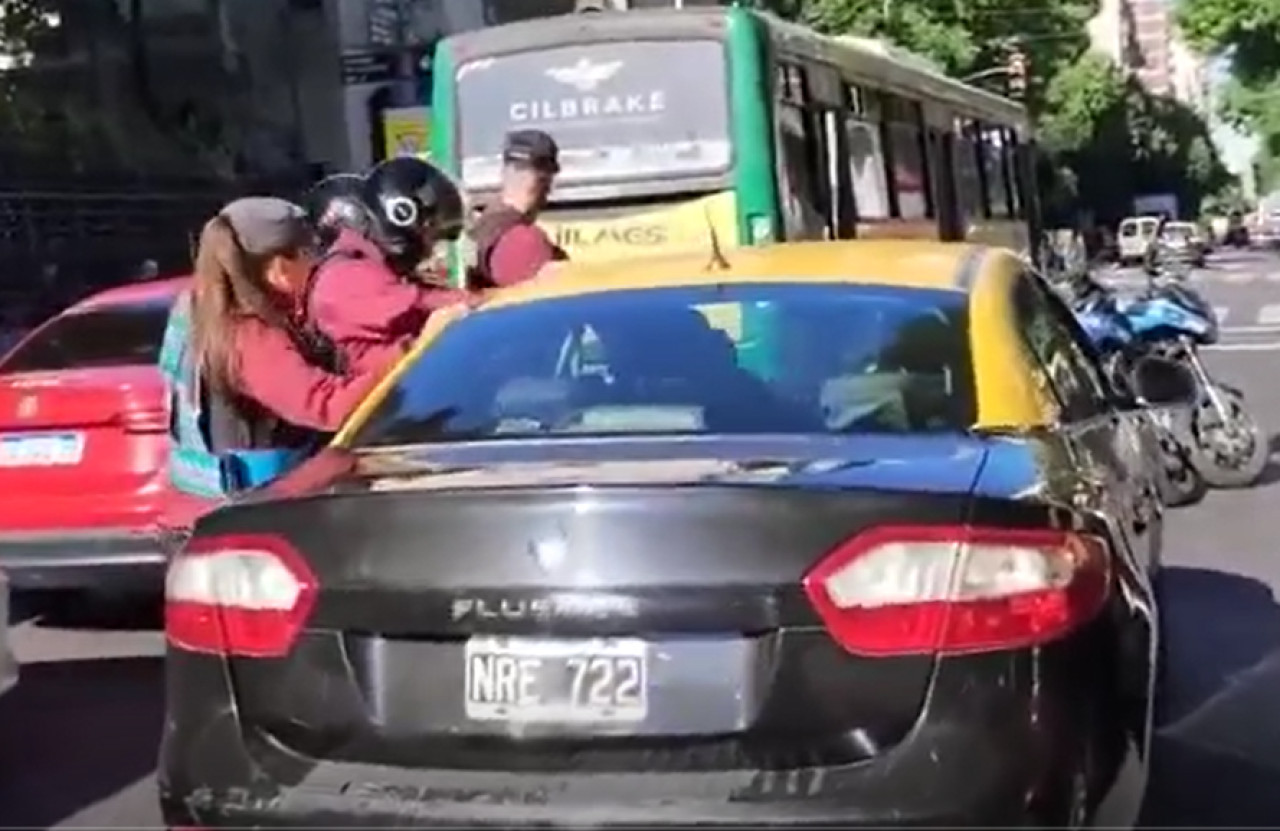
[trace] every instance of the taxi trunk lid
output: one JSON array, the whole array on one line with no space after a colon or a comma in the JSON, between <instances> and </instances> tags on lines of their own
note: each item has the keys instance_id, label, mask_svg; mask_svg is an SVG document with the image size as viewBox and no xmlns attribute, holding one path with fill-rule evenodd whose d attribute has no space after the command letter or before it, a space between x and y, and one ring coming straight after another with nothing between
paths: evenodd
<instances>
[{"instance_id":1,"label":"taxi trunk lid","mask_svg":"<svg viewBox=\"0 0 1280 831\"><path fill-rule=\"evenodd\" d=\"M413 767L512 771L777 769L854 762L901 740L919 715L934 664L930 655L879 659L850 656L830 638L803 594L807 571L844 540L880 524L962 522L984 452L963 441L870 441L783 440L524 443L433 449L417 459L372 458L328 495L246 506L201 529L201 534L280 538L315 578L304 630L283 656L231 658L235 703L248 738L310 757Z\"/></svg>"}]
</instances>

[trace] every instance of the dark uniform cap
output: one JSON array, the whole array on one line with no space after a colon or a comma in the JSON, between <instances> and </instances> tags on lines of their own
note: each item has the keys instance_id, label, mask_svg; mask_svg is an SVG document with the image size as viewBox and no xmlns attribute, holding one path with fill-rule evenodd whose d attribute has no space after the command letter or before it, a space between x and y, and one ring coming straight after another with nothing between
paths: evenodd
<instances>
[{"instance_id":1,"label":"dark uniform cap","mask_svg":"<svg viewBox=\"0 0 1280 831\"><path fill-rule=\"evenodd\" d=\"M294 203L274 197L246 197L230 202L219 211L219 215L229 223L240 245L246 253L257 256L266 256L292 252L311 245L315 239L304 209Z\"/></svg>"},{"instance_id":2,"label":"dark uniform cap","mask_svg":"<svg viewBox=\"0 0 1280 831\"><path fill-rule=\"evenodd\" d=\"M559 153L558 145L550 135L540 130L514 130L506 135L503 150L503 159L505 163L529 167L554 173L559 171L558 157Z\"/></svg>"}]
</instances>

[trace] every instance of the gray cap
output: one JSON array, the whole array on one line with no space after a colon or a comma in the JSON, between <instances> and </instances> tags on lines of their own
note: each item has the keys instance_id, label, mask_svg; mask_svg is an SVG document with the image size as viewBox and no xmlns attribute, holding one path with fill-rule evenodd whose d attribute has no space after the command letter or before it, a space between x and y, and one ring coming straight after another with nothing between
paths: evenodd
<instances>
[{"instance_id":1,"label":"gray cap","mask_svg":"<svg viewBox=\"0 0 1280 831\"><path fill-rule=\"evenodd\" d=\"M303 208L289 201L273 197L247 197L233 201L222 208L218 213L230 224L244 252L257 256L265 256L297 250L311 244L314 234Z\"/></svg>"}]
</instances>

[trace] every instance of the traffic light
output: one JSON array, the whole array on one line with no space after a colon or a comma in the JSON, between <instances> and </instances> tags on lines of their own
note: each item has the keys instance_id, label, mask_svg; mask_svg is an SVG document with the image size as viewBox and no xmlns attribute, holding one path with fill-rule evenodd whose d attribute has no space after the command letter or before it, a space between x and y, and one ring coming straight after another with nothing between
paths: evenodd
<instances>
[{"instance_id":1,"label":"traffic light","mask_svg":"<svg viewBox=\"0 0 1280 831\"><path fill-rule=\"evenodd\" d=\"M1007 70L1008 86L1010 93L1013 97L1021 98L1025 95L1029 71L1029 62L1026 53L1019 47L1014 46L1009 52L1007 60Z\"/></svg>"}]
</instances>

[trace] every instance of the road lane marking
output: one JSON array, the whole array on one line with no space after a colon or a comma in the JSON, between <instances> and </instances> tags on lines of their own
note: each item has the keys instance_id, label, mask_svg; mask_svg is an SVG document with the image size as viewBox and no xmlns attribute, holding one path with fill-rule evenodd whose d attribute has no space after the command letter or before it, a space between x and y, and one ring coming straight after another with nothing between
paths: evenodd
<instances>
[{"instance_id":1,"label":"road lane marking","mask_svg":"<svg viewBox=\"0 0 1280 831\"><path fill-rule=\"evenodd\" d=\"M1226 352L1236 351L1240 352L1253 351L1261 352L1268 351L1280 351L1280 341L1270 341L1272 342L1255 343L1221 344L1205 345L1202 349L1215 351Z\"/></svg>"},{"instance_id":2,"label":"road lane marking","mask_svg":"<svg viewBox=\"0 0 1280 831\"><path fill-rule=\"evenodd\" d=\"M1261 324L1257 325L1244 325L1229 327L1222 327L1219 332L1224 335L1237 334L1255 334L1280 333L1280 324Z\"/></svg>"},{"instance_id":3,"label":"road lane marking","mask_svg":"<svg viewBox=\"0 0 1280 831\"><path fill-rule=\"evenodd\" d=\"M1257 322L1264 325L1273 324L1280 324L1280 304L1269 304L1261 307L1258 312L1257 318Z\"/></svg>"},{"instance_id":4,"label":"road lane marking","mask_svg":"<svg viewBox=\"0 0 1280 831\"><path fill-rule=\"evenodd\" d=\"M1252 281L1257 276L1255 272L1251 271L1232 271L1221 274L1221 276L1224 282L1235 284L1240 284Z\"/></svg>"}]
</instances>

